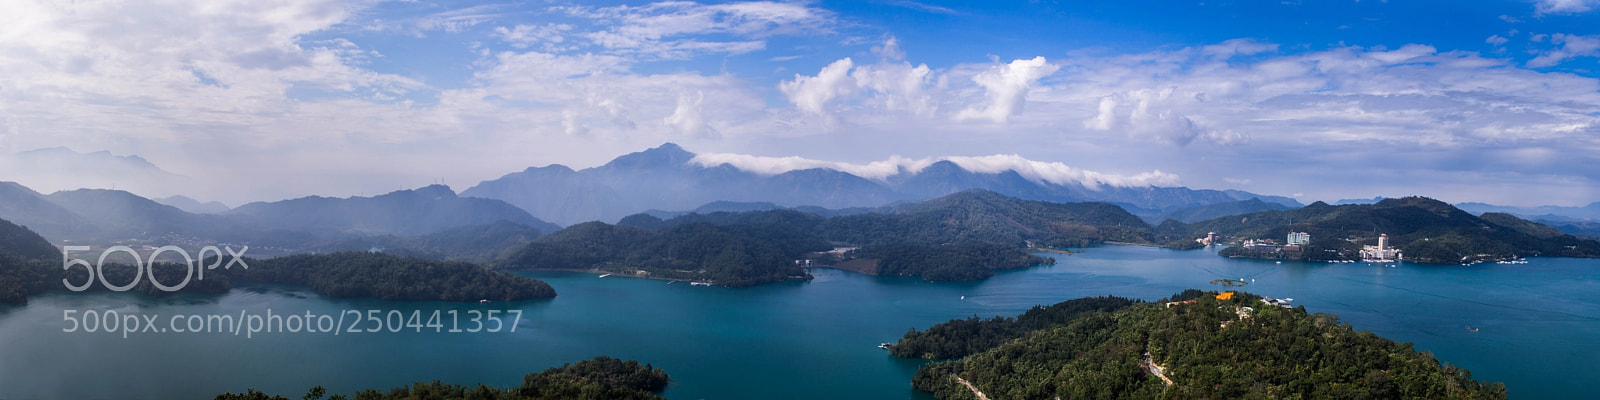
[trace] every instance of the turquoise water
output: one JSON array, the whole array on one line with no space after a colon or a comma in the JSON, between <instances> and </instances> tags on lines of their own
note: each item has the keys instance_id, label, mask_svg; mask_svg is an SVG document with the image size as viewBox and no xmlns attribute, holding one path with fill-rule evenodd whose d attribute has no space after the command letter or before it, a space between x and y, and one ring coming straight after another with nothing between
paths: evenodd
<instances>
[{"instance_id":1,"label":"turquoise water","mask_svg":"<svg viewBox=\"0 0 1600 400\"><path fill-rule=\"evenodd\" d=\"M741 289L709 287L571 273L539 273L561 293L557 299L514 303L460 304L327 299L296 287L246 286L222 296L176 296L157 300L123 294L46 295L25 306L0 309L0 398L209 398L217 393L255 388L295 397L317 384L341 394L368 387L388 388L419 380L515 386L525 373L600 355L642 360L667 369L674 382L665 395L674 399L930 398L910 390L909 379L921 361L893 358L874 345L896 339L908 329L967 316L1016 315L1031 306L1086 296L1110 294L1153 300L1190 287L1209 289L1212 278L1255 279L1245 290L1277 297L1290 297L1313 312L1337 313L1357 328L1412 343L1446 361L1471 369L1477 378L1506 382L1514 399L1585 397L1600 389L1600 373L1588 364L1600 359L1600 303L1599 260L1534 258L1529 265L1442 266L1407 264L1392 268L1362 264L1320 264L1223 259L1209 252L1111 246L1059 258L1058 265L1005 273L978 283L933 283L817 269L815 280ZM470 310L523 310L516 332L440 333L425 332L281 333L247 337L216 333L65 333L64 310L162 315L263 313L269 308L278 313L339 315L344 309L433 313L457 310L464 330Z\"/></svg>"}]
</instances>

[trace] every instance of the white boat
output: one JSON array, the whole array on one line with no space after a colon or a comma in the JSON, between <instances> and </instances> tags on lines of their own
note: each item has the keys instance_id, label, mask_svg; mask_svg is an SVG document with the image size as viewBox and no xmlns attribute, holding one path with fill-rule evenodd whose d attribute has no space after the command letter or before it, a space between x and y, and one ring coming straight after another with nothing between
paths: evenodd
<instances>
[{"instance_id":1,"label":"white boat","mask_svg":"<svg viewBox=\"0 0 1600 400\"><path fill-rule=\"evenodd\" d=\"M883 349L888 349L891 345L891 343L885 342L877 346L878 348Z\"/></svg>"},{"instance_id":2,"label":"white boat","mask_svg":"<svg viewBox=\"0 0 1600 400\"><path fill-rule=\"evenodd\" d=\"M599 275L599 278L604 278L612 275L608 273L606 274Z\"/></svg>"},{"instance_id":3,"label":"white boat","mask_svg":"<svg viewBox=\"0 0 1600 400\"><path fill-rule=\"evenodd\" d=\"M713 283L707 282L691 282L691 286L711 286L712 284Z\"/></svg>"},{"instance_id":4,"label":"white boat","mask_svg":"<svg viewBox=\"0 0 1600 400\"><path fill-rule=\"evenodd\" d=\"M480 299L480 303L489 303L489 300L485 299Z\"/></svg>"}]
</instances>

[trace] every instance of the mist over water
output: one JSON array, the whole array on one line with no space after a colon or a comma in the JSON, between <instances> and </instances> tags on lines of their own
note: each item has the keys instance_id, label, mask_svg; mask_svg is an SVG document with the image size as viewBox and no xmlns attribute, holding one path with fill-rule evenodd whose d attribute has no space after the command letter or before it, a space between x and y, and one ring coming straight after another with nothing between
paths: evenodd
<instances>
[{"instance_id":1,"label":"mist over water","mask_svg":"<svg viewBox=\"0 0 1600 400\"><path fill-rule=\"evenodd\" d=\"M1363 264L1332 264L1224 259L1211 252L1109 246L1070 256L1055 254L1057 265L1004 273L980 283L930 283L907 278L873 277L826 269L815 270L816 280L734 289L570 273L537 273L561 294L553 300L478 304L329 299L302 288L260 285L239 287L222 296L180 295L157 299L124 294L54 294L36 297L28 306L0 308L0 398L202 398L254 388L295 398L317 384L343 395L368 387L386 389L420 380L517 386L523 374L600 355L639 360L665 369L674 379L665 396L676 399L930 398L910 389L909 379L922 361L894 358L874 346L896 339L906 331L954 318L1018 314L1033 306L1086 296L1111 295L1155 300L1187 288L1213 289L1210 279L1253 279L1243 290L1276 297L1289 297L1310 311L1339 314L1345 322L1433 353L1442 360L1471 370L1476 379L1506 382L1513 399L1576 398L1600 389L1600 374L1587 365L1600 357L1589 341L1600 335L1599 260L1535 258L1527 265L1482 264L1473 266L1403 264L1394 268ZM240 334L150 333L65 333L64 310L171 315L265 313L268 308L280 314L339 314L344 310L457 311L464 321L469 311L522 309L516 332L432 333L401 332Z\"/></svg>"}]
</instances>

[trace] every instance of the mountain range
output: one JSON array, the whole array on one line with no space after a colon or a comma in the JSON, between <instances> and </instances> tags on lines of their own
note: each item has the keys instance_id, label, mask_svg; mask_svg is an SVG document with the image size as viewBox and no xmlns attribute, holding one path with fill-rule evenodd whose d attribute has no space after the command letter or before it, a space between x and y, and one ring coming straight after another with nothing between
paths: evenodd
<instances>
[{"instance_id":1,"label":"mountain range","mask_svg":"<svg viewBox=\"0 0 1600 400\"><path fill-rule=\"evenodd\" d=\"M19 152L0 158L0 175L9 180L14 180L36 190L51 192L84 188L112 188L148 194L167 195L181 193L196 188L199 182L189 177L170 172L137 155L116 155L108 151L101 151L81 153L65 147L49 147Z\"/></svg>"},{"instance_id":2,"label":"mountain range","mask_svg":"<svg viewBox=\"0 0 1600 400\"><path fill-rule=\"evenodd\" d=\"M707 165L694 161L697 155L669 142L655 148L621 156L601 166L576 171L563 165L533 167L478 184L462 192L462 196L504 200L540 218L564 225L596 220L612 222L632 214L650 210L687 210L714 202L765 202L781 207L813 206L832 209L882 206L901 201L920 201L977 188L1021 199L1060 202L1098 201L1155 213L1181 208L1254 199L1296 208L1302 205L1293 199L1232 190L1209 190L1174 187L1061 184L1028 179L1014 169L991 173L970 171L951 161L939 161L918 170L901 169L898 173L876 180L833 169L819 168L795 170L773 175L747 171L728 164Z\"/></svg>"},{"instance_id":3,"label":"mountain range","mask_svg":"<svg viewBox=\"0 0 1600 400\"><path fill-rule=\"evenodd\" d=\"M498 200L460 197L447 187L436 185L370 197L333 198L316 196L272 202L251 203L217 214L193 213L121 190L79 189L43 195L14 182L0 182L0 218L25 226L54 242L119 242L174 237L305 250L362 237L410 237L442 232L457 228L476 226L491 232L508 232L504 236L525 236L552 233L561 227L538 219L516 207ZM523 229L486 228L503 222ZM456 231L455 236L467 235Z\"/></svg>"},{"instance_id":4,"label":"mountain range","mask_svg":"<svg viewBox=\"0 0 1600 400\"><path fill-rule=\"evenodd\" d=\"M232 208L224 204L216 201L204 202L182 195L175 195L167 197L152 199L158 203L175 207L187 212L198 214L217 214L226 212Z\"/></svg>"},{"instance_id":5,"label":"mountain range","mask_svg":"<svg viewBox=\"0 0 1600 400\"><path fill-rule=\"evenodd\" d=\"M1593 221L1600 220L1600 201L1581 207L1542 206L1536 207L1516 207L1502 206L1473 202L1456 204L1463 210L1477 214L1488 212L1494 212L1512 214L1531 219L1553 221Z\"/></svg>"}]
</instances>

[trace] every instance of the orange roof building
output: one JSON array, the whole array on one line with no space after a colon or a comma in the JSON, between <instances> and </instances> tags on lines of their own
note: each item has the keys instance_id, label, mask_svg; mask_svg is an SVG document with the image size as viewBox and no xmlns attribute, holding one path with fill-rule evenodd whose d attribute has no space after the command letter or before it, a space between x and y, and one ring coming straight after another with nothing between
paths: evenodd
<instances>
[{"instance_id":1,"label":"orange roof building","mask_svg":"<svg viewBox=\"0 0 1600 400\"><path fill-rule=\"evenodd\" d=\"M1215 298L1218 300L1230 300L1233 296L1235 292L1230 291L1226 292L1219 293Z\"/></svg>"}]
</instances>

